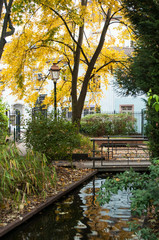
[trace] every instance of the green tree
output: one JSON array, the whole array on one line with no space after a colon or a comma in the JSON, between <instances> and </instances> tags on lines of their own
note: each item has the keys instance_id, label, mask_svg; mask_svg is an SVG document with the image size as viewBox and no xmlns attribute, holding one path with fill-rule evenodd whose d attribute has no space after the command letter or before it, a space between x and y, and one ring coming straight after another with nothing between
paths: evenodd
<instances>
[{"instance_id":1,"label":"green tree","mask_svg":"<svg viewBox=\"0 0 159 240\"><path fill-rule=\"evenodd\" d=\"M159 87L158 82L159 74L159 70L158 66L159 62L159 53L158 48L159 48L158 44L159 34L158 27L159 29L159 2L154 0L149 0L151 1L146 0L142 1L132 0L123 0L123 4L126 16L130 21L137 40L134 50L134 56L128 59L128 65L124 67L119 69L116 73L117 80L116 84L121 86L121 91L123 95L133 94L131 95L147 93L151 87L152 93L159 93Z\"/></svg>"},{"instance_id":2,"label":"green tree","mask_svg":"<svg viewBox=\"0 0 159 240\"><path fill-rule=\"evenodd\" d=\"M159 93L159 86L158 82L159 76L159 44L158 46L159 32L158 30L159 26L159 2L154 0L146 0L142 1L132 0L123 0L123 4L125 12L126 17L130 20L133 29L137 39L137 43L134 49L134 55L128 59L128 65L121 68L117 70L115 74L117 79L115 85L119 92L124 95L130 95L147 94L150 88L152 93L158 95ZM159 157L159 126L159 113L155 111L152 107L154 105L155 99L152 99L151 104L147 106L148 111L147 113L148 119L148 123L147 134L150 140L150 148L153 157Z\"/></svg>"}]
</instances>

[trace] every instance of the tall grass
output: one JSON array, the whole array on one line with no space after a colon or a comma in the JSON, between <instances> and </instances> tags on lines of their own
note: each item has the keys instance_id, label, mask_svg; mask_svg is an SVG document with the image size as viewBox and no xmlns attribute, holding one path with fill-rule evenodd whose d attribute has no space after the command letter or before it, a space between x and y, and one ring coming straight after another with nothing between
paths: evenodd
<instances>
[{"instance_id":1,"label":"tall grass","mask_svg":"<svg viewBox=\"0 0 159 240\"><path fill-rule=\"evenodd\" d=\"M28 152L25 157L19 155L17 148L13 145L1 145L0 150L0 204L4 204L7 202L11 202L14 204L25 202L28 196L33 195L44 195L49 188L54 186L56 181L56 174L54 166L48 166L46 156L39 153Z\"/></svg>"}]
</instances>

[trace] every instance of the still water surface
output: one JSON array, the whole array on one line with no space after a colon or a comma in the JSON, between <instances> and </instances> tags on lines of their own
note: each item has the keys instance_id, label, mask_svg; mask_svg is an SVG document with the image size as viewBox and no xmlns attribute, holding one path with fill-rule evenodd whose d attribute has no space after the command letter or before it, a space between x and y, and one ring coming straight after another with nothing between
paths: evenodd
<instances>
[{"instance_id":1,"label":"still water surface","mask_svg":"<svg viewBox=\"0 0 159 240\"><path fill-rule=\"evenodd\" d=\"M3 238L3 240L88 240L96 240L100 239L107 240L120 240L133 239L131 236L132 234L129 229L127 223L132 219L131 215L130 206L130 192L123 191L123 192L120 191L117 195L113 195L110 203L100 207L96 200L96 195L101 185L104 181L103 176L96 176L88 182L74 191L69 195L62 199L61 201L57 202L43 211L25 224L21 226Z\"/></svg>"}]
</instances>

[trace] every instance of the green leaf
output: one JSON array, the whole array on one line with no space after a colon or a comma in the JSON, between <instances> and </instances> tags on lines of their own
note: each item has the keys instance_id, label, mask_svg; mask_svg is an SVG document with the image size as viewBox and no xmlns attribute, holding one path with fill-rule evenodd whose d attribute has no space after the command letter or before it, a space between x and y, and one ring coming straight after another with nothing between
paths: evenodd
<instances>
[{"instance_id":1,"label":"green leaf","mask_svg":"<svg viewBox=\"0 0 159 240\"><path fill-rule=\"evenodd\" d=\"M158 113L159 110L159 103L155 105L155 109Z\"/></svg>"}]
</instances>

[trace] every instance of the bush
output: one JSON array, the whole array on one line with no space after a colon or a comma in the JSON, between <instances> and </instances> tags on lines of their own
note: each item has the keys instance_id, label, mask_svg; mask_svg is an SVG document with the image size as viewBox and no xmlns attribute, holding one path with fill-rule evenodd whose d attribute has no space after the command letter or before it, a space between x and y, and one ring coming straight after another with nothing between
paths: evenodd
<instances>
[{"instance_id":1,"label":"bush","mask_svg":"<svg viewBox=\"0 0 159 240\"><path fill-rule=\"evenodd\" d=\"M50 187L53 187L56 181L56 174L55 170L53 166L48 166L46 157L43 155L38 153L28 152L25 157L19 155L18 151L14 145L4 145L0 147L0 204L9 203L14 206L18 204L24 203L29 195L42 195L46 194Z\"/></svg>"},{"instance_id":2,"label":"bush","mask_svg":"<svg viewBox=\"0 0 159 240\"><path fill-rule=\"evenodd\" d=\"M70 122L58 117L55 120L51 115L46 118L40 114L35 116L32 120L28 121L26 132L26 141L27 147L31 148L35 151L37 151L45 154L49 161L54 160L58 160L64 158L66 159L67 156L71 156L73 149L74 149L80 146L80 137L78 133L77 135L77 129L75 125L74 125Z\"/></svg>"},{"instance_id":3,"label":"bush","mask_svg":"<svg viewBox=\"0 0 159 240\"><path fill-rule=\"evenodd\" d=\"M146 134L149 140L149 145L150 153L152 158L155 158L159 156L159 112L156 112L155 109L148 106L147 117Z\"/></svg>"},{"instance_id":4,"label":"bush","mask_svg":"<svg viewBox=\"0 0 159 240\"><path fill-rule=\"evenodd\" d=\"M8 119L6 115L5 114L5 105L3 104L1 98L0 101L0 144L1 144L5 143L6 135L7 135L8 125Z\"/></svg>"},{"instance_id":5,"label":"bush","mask_svg":"<svg viewBox=\"0 0 159 240\"><path fill-rule=\"evenodd\" d=\"M141 216L145 216L148 221L148 226L144 225L140 226L134 223L132 231L136 227L135 231L136 231L141 235L141 239L159 239L157 237L155 238L154 233L157 233L158 237L159 237L158 227L159 215L159 160L154 159L151 164L149 168L149 173L143 173L143 174L136 172L132 169L123 173L118 174L111 178L106 179L105 183L101 187L98 197L99 204L104 204L110 202L112 194L117 194L119 190L131 190L132 195L130 199L131 199L131 210L133 215L141 217ZM157 230L157 232L154 231Z\"/></svg>"},{"instance_id":6,"label":"bush","mask_svg":"<svg viewBox=\"0 0 159 240\"><path fill-rule=\"evenodd\" d=\"M95 136L93 137L105 135L105 133L110 134L108 135L112 134L111 130L111 126L112 124L110 120L109 122L109 116L106 114L96 114L92 115L86 115L81 121L80 132L88 136Z\"/></svg>"},{"instance_id":7,"label":"bush","mask_svg":"<svg viewBox=\"0 0 159 240\"><path fill-rule=\"evenodd\" d=\"M136 131L136 120L132 114L128 114L122 113L120 114L116 114L110 115L110 119L112 122L112 129L113 135L127 135L134 134Z\"/></svg>"},{"instance_id":8,"label":"bush","mask_svg":"<svg viewBox=\"0 0 159 240\"><path fill-rule=\"evenodd\" d=\"M128 114L114 114L110 115L106 114L95 114L93 115L88 115L84 117L81 121L81 123L80 132L88 136L96 137L100 136L109 135L128 135L134 133L135 133L136 124L136 120L135 119L132 115Z\"/></svg>"},{"instance_id":9,"label":"bush","mask_svg":"<svg viewBox=\"0 0 159 240\"><path fill-rule=\"evenodd\" d=\"M90 139L90 138L85 136L81 134L80 135L80 144L77 149L75 149L74 148L73 153L79 153L90 154L91 156L92 152L93 144Z\"/></svg>"}]
</instances>

